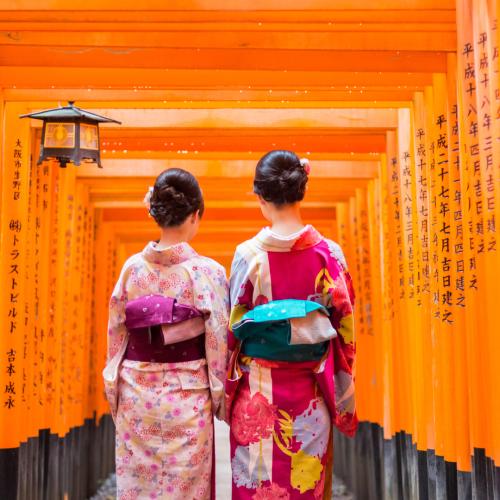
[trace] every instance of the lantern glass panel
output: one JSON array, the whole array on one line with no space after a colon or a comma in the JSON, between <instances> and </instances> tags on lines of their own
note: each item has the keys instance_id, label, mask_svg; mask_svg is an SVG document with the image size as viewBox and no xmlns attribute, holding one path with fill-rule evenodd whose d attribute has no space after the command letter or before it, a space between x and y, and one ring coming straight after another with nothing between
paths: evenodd
<instances>
[{"instance_id":1,"label":"lantern glass panel","mask_svg":"<svg viewBox=\"0 0 500 500\"><path fill-rule=\"evenodd\" d=\"M52 123L48 122L46 125L45 138L44 147L53 148L75 148L75 123Z\"/></svg>"},{"instance_id":2,"label":"lantern glass panel","mask_svg":"<svg viewBox=\"0 0 500 500\"><path fill-rule=\"evenodd\" d=\"M80 129L80 148L87 149L98 150L98 133L97 126L85 124L81 124Z\"/></svg>"}]
</instances>

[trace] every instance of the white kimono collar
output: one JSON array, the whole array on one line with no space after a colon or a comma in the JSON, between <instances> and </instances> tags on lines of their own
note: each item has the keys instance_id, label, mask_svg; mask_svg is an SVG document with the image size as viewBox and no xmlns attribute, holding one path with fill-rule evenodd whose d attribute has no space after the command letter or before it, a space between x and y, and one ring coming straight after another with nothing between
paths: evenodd
<instances>
[{"instance_id":1,"label":"white kimono collar","mask_svg":"<svg viewBox=\"0 0 500 500\"><path fill-rule=\"evenodd\" d=\"M142 258L148 262L156 264L171 265L182 263L198 255L194 249L189 244L184 242L161 250L156 250L157 242L149 242L148 244L142 252Z\"/></svg>"},{"instance_id":2,"label":"white kimono collar","mask_svg":"<svg viewBox=\"0 0 500 500\"><path fill-rule=\"evenodd\" d=\"M280 252L285 252L299 250L303 250L314 246L321 242L323 239L322 235L311 225L306 225L303 230L289 237L284 237L277 235L266 228L262 229L252 240L255 246L265 251Z\"/></svg>"}]
</instances>

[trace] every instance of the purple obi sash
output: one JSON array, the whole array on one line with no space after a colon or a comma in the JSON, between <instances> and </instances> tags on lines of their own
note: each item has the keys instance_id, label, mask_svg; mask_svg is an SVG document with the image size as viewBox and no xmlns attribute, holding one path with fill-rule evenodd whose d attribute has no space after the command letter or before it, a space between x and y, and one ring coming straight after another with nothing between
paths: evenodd
<instances>
[{"instance_id":1,"label":"purple obi sash","mask_svg":"<svg viewBox=\"0 0 500 500\"><path fill-rule=\"evenodd\" d=\"M172 363L197 360L205 357L205 327L203 315L195 307L179 304L172 298L168 298L158 295L148 295L128 302L126 306L126 316L125 325L130 334L130 338L125 355L125 359L136 361L164 363Z\"/></svg>"}]
</instances>

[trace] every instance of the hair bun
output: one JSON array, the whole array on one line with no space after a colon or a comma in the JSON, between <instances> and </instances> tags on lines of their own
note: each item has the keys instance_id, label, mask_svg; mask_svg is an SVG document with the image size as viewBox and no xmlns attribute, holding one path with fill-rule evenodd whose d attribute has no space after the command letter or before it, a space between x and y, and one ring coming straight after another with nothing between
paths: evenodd
<instances>
[{"instance_id":1,"label":"hair bun","mask_svg":"<svg viewBox=\"0 0 500 500\"><path fill-rule=\"evenodd\" d=\"M292 152L284 150L278 150L270 152L263 156L257 165L254 181L254 192L262 196L267 201L279 206L292 203L303 200L306 188L308 177L305 170L296 154Z\"/></svg>"},{"instance_id":2,"label":"hair bun","mask_svg":"<svg viewBox=\"0 0 500 500\"><path fill-rule=\"evenodd\" d=\"M160 174L156 180L150 202L150 207L149 211L151 216L160 227L174 227L179 226L184 223L188 216L200 209L200 217L203 213L204 206L202 194L197 179L190 173L181 169L169 169Z\"/></svg>"}]
</instances>

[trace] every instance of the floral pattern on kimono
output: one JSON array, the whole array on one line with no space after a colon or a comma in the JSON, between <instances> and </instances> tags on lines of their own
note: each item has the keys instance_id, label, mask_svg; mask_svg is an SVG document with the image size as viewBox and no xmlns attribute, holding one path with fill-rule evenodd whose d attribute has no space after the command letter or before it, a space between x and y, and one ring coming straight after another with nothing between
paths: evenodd
<instances>
[{"instance_id":1,"label":"floral pattern on kimono","mask_svg":"<svg viewBox=\"0 0 500 500\"><path fill-rule=\"evenodd\" d=\"M354 290L341 249L336 243L325 239L309 224L302 231L291 237L280 237L266 227L255 237L238 246L232 265L230 284L231 294L231 325L240 320L249 311L262 304L285 299L308 300L321 304L329 311L331 324L338 334L330 343L328 354L323 360L301 363L256 359L241 355L232 361L237 378L226 381L226 394L227 419L231 426L231 455L233 467L233 497L256 500L263 498L320 499L323 495L328 496L325 486L331 479L331 423L348 436L354 435L358 423L355 408L354 377L355 373ZM323 395L318 386L317 372L323 370L327 358L332 364L328 382L328 394ZM239 345L230 329L229 344L231 351ZM294 394L301 394L300 402L295 401ZM327 395L331 403L325 404Z\"/></svg>"},{"instance_id":2,"label":"floral pattern on kimono","mask_svg":"<svg viewBox=\"0 0 500 500\"><path fill-rule=\"evenodd\" d=\"M167 493L171 499L205 500L211 497L212 474L213 416L225 419L224 385L229 357L227 342L227 333L229 314L229 286L224 268L211 259L199 256L186 242L158 251L152 241L142 252L131 257L125 264L110 301L108 336L108 364L120 365L118 360L128 339L128 333L125 324L125 309L128 301L150 294L174 298L181 304L193 306L204 313L206 358L184 363L152 363L126 360L122 362L115 385L106 380L106 391L112 414L117 427L117 483L119 500L166 498Z\"/></svg>"}]
</instances>

